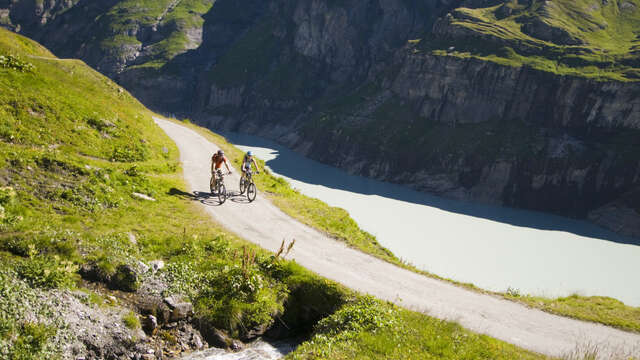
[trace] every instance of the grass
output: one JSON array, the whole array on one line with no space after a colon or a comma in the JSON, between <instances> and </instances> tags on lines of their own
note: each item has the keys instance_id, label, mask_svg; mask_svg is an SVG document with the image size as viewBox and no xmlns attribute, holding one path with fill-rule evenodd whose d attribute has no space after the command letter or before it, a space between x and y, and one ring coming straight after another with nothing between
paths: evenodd
<instances>
[{"instance_id":1,"label":"grass","mask_svg":"<svg viewBox=\"0 0 640 360\"><path fill-rule=\"evenodd\" d=\"M132 330L136 330L141 328L141 324L139 319L137 315L133 312L131 311L123 316L122 320L125 326L130 329Z\"/></svg>"},{"instance_id":2,"label":"grass","mask_svg":"<svg viewBox=\"0 0 640 360\"><path fill-rule=\"evenodd\" d=\"M511 66L528 66L551 73L592 78L600 80L638 81L638 32L640 28L640 3L636 0L625 1L623 6L618 2L603 3L585 0L560 0L551 2L533 1L529 4L515 0L509 0L500 5L482 8L458 8L453 11L450 22L453 27L466 30L450 38L449 32L435 36L430 35L416 47L443 56L472 57ZM455 50L446 50L450 46L454 46Z\"/></svg>"},{"instance_id":3,"label":"grass","mask_svg":"<svg viewBox=\"0 0 640 360\"><path fill-rule=\"evenodd\" d=\"M214 0L146 0L142 1L134 0L121 0L98 16L92 30L95 36L92 40L92 44L97 45L106 55L118 58L126 55L128 46L144 46L146 57L130 67L135 68L146 67L154 69L161 68L176 56L198 46L188 38L187 33L194 29L201 29L204 23L202 16L208 12L213 5ZM153 34L153 37L147 36Z\"/></svg>"},{"instance_id":4,"label":"grass","mask_svg":"<svg viewBox=\"0 0 640 360\"><path fill-rule=\"evenodd\" d=\"M321 321L314 336L302 345L293 353L287 356L286 359L395 359L399 358L430 359L540 359L539 355L522 351L512 346L483 335L479 335L468 331L454 323L424 317L412 312L365 298L353 304L343 307L340 311Z\"/></svg>"},{"instance_id":5,"label":"grass","mask_svg":"<svg viewBox=\"0 0 640 360\"><path fill-rule=\"evenodd\" d=\"M619 301L608 297L586 297L575 295L553 299L531 296L512 296L506 295L506 298L511 298L532 307L538 308L545 311L556 314L593 322L601 323L621 329L640 333L640 308L630 307Z\"/></svg>"},{"instance_id":6,"label":"grass","mask_svg":"<svg viewBox=\"0 0 640 360\"><path fill-rule=\"evenodd\" d=\"M163 258L168 265L159 273L170 285L165 295L180 293L192 300L198 324L210 324L241 338L248 329L271 324L278 317L292 329L311 330L315 322L337 311L342 320L324 322L317 333L355 331L359 328L346 324L345 315L362 310L361 320L371 313L379 317L374 325L393 323L397 331L408 333L414 325L397 321L393 305L365 299L359 295L225 232L185 193L176 147L152 121L152 114L126 92L79 61L56 61L47 50L22 37L0 29L0 53L13 55L34 66L32 71L23 72L13 68L0 68L0 172L2 216L0 220L0 311L0 358L15 359L61 357L62 340L72 338L64 324L64 319L45 300L55 294L52 289L78 287L76 267L94 263L101 272L114 273L122 265ZM499 354L497 348L510 348L519 357L536 356L496 340L500 347L486 349L483 342L469 342L475 353ZM345 335L343 339L326 345L327 351L334 346L367 346L365 341ZM130 329L139 327L136 314L130 312L122 320ZM152 203L130 195L139 191L156 199ZM90 294L85 301L101 306L104 300ZM426 322L438 322L424 315L402 311ZM419 335L406 341L417 347L424 341ZM396 353L414 357L399 348Z\"/></svg>"}]
</instances>

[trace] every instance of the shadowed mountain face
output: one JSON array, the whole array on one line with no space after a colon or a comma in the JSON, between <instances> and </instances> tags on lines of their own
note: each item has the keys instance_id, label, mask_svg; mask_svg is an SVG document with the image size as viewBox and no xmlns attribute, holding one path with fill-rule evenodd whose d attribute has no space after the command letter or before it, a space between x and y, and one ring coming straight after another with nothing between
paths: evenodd
<instances>
[{"instance_id":1,"label":"shadowed mountain face","mask_svg":"<svg viewBox=\"0 0 640 360\"><path fill-rule=\"evenodd\" d=\"M0 22L37 39L62 56L79 57L125 86L144 102L157 110L189 116L207 126L261 135L276 140L312 158L360 174L446 196L545 211L590 220L626 235L640 236L640 84L640 0L513 0L509 1L457 0L305 0L301 1L169 0L55 1L16 0L0 2Z\"/></svg>"}]
</instances>

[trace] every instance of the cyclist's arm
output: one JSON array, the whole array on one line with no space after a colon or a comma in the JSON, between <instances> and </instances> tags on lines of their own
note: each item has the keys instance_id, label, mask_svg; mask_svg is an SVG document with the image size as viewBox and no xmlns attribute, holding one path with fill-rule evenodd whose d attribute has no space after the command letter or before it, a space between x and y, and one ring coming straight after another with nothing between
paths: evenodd
<instances>
[{"instance_id":1,"label":"cyclist's arm","mask_svg":"<svg viewBox=\"0 0 640 360\"><path fill-rule=\"evenodd\" d=\"M215 161L213 160L213 156L211 159L211 172L214 173L215 169Z\"/></svg>"},{"instance_id":2,"label":"cyclist's arm","mask_svg":"<svg viewBox=\"0 0 640 360\"><path fill-rule=\"evenodd\" d=\"M230 166L229 168L228 162L226 157L225 156L224 163L229 173L231 173Z\"/></svg>"},{"instance_id":3,"label":"cyclist's arm","mask_svg":"<svg viewBox=\"0 0 640 360\"><path fill-rule=\"evenodd\" d=\"M259 172L259 170L256 160L254 159L256 158L252 159L252 161L254 165L257 172Z\"/></svg>"}]
</instances>

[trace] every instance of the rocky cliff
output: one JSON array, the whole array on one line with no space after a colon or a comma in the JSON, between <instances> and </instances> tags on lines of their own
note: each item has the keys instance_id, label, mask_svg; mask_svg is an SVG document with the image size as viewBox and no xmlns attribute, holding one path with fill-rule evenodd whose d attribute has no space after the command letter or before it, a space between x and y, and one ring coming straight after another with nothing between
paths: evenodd
<instances>
[{"instance_id":1,"label":"rocky cliff","mask_svg":"<svg viewBox=\"0 0 640 360\"><path fill-rule=\"evenodd\" d=\"M337 2L316 0L285 4L272 3L200 81L194 108L197 120L211 127L253 133L275 139L313 158L360 174L447 196L551 212L588 219L627 235L640 237L638 203L628 198L640 187L640 98L640 86L633 79L633 67L620 66L614 71L601 70L598 77L591 73L588 40L581 40L581 47L545 43L540 64L529 62L539 42L548 41L544 31L535 29L521 39L491 35L470 28L471 14L493 4L468 2L348 1ZM557 49L581 54L580 64L569 68L567 58L546 56ZM468 10L454 9L461 5L477 6ZM611 62L630 62L628 53L623 61L612 58ZM556 71L548 71L547 64L554 64ZM506 4L491 8L498 13Z\"/></svg>"},{"instance_id":2,"label":"rocky cliff","mask_svg":"<svg viewBox=\"0 0 640 360\"><path fill-rule=\"evenodd\" d=\"M275 139L315 159L344 168L354 173L404 184L441 195L545 211L588 219L627 235L640 236L637 193L640 188L640 99L640 36L640 0L599 1L477 0L377 0L231 1L161 1L154 5L134 6L135 1L92 2L88 1L46 2L36 9L24 5L35 1L14 0L4 5L4 23L42 40L60 55L79 57L120 82L145 103L161 111L187 115L211 127L252 133ZM74 41L64 41L73 32ZM178 37L189 41L168 41Z\"/></svg>"}]
</instances>

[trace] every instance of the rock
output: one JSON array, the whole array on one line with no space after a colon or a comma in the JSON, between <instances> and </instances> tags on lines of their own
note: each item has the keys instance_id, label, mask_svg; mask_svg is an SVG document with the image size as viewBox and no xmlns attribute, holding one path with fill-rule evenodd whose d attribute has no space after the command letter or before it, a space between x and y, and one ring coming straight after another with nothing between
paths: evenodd
<instances>
[{"instance_id":1,"label":"rock","mask_svg":"<svg viewBox=\"0 0 640 360\"><path fill-rule=\"evenodd\" d=\"M178 304L182 302L182 297L177 295L173 295L166 297L163 299L166 304L172 309L174 309Z\"/></svg>"},{"instance_id":2,"label":"rock","mask_svg":"<svg viewBox=\"0 0 640 360\"><path fill-rule=\"evenodd\" d=\"M269 324L262 324L264 325L254 327L250 329L244 331L241 338L246 341L250 341L259 337L265 334L269 327Z\"/></svg>"},{"instance_id":3,"label":"rock","mask_svg":"<svg viewBox=\"0 0 640 360\"><path fill-rule=\"evenodd\" d=\"M244 344L237 340L233 340L229 348L234 351L238 351L244 348Z\"/></svg>"},{"instance_id":4,"label":"rock","mask_svg":"<svg viewBox=\"0 0 640 360\"><path fill-rule=\"evenodd\" d=\"M139 273L142 274L147 273L151 268L143 262L139 260L137 264Z\"/></svg>"},{"instance_id":5,"label":"rock","mask_svg":"<svg viewBox=\"0 0 640 360\"><path fill-rule=\"evenodd\" d=\"M183 320L187 319L193 315L193 306L190 302L186 302L180 304L172 311L170 319L173 321L176 321Z\"/></svg>"},{"instance_id":6,"label":"rock","mask_svg":"<svg viewBox=\"0 0 640 360\"><path fill-rule=\"evenodd\" d=\"M163 269L165 265L164 261L160 260L154 260L149 263L151 267L153 273L157 272L159 270Z\"/></svg>"},{"instance_id":7,"label":"rock","mask_svg":"<svg viewBox=\"0 0 640 360\"><path fill-rule=\"evenodd\" d=\"M138 289L139 285L139 277L136 271L133 266L127 264L123 264L118 266L115 274L111 277L111 281L109 283L109 288L116 290L120 290L128 292L134 292Z\"/></svg>"},{"instance_id":8,"label":"rock","mask_svg":"<svg viewBox=\"0 0 640 360\"><path fill-rule=\"evenodd\" d=\"M78 272L82 278L88 281L95 282L108 282L109 278L101 272L95 263L85 263L80 266Z\"/></svg>"},{"instance_id":9,"label":"rock","mask_svg":"<svg viewBox=\"0 0 640 360\"><path fill-rule=\"evenodd\" d=\"M232 347L233 340L223 331L207 325L203 320L199 325L200 327L199 329L201 334L209 345L214 347L226 349Z\"/></svg>"},{"instance_id":10,"label":"rock","mask_svg":"<svg viewBox=\"0 0 640 360\"><path fill-rule=\"evenodd\" d=\"M156 360L156 356L153 354L143 354L141 357L141 359L146 360Z\"/></svg>"},{"instance_id":11,"label":"rock","mask_svg":"<svg viewBox=\"0 0 640 360\"><path fill-rule=\"evenodd\" d=\"M158 326L157 318L153 315L147 315L144 319L142 323L142 327L145 332L150 335L153 335Z\"/></svg>"},{"instance_id":12,"label":"rock","mask_svg":"<svg viewBox=\"0 0 640 360\"><path fill-rule=\"evenodd\" d=\"M191 343L195 349L199 350L203 348L204 346L204 345L200 336L196 334L195 333L192 337Z\"/></svg>"},{"instance_id":13,"label":"rock","mask_svg":"<svg viewBox=\"0 0 640 360\"><path fill-rule=\"evenodd\" d=\"M128 235L128 238L131 244L132 243L133 245L137 245L137 240L135 234L134 234L130 232L126 235Z\"/></svg>"},{"instance_id":14,"label":"rock","mask_svg":"<svg viewBox=\"0 0 640 360\"><path fill-rule=\"evenodd\" d=\"M169 321L171 314L171 310L161 298L154 296L150 294L143 294L137 298L136 303L136 307L139 313L146 315L151 315L155 317L158 325L167 323Z\"/></svg>"},{"instance_id":15,"label":"rock","mask_svg":"<svg viewBox=\"0 0 640 360\"><path fill-rule=\"evenodd\" d=\"M625 236L640 238L640 212L632 208L621 202L614 202L601 207L588 213L588 218L591 222Z\"/></svg>"},{"instance_id":16,"label":"rock","mask_svg":"<svg viewBox=\"0 0 640 360\"><path fill-rule=\"evenodd\" d=\"M583 45L584 43L582 40L572 35L567 31L560 27L554 26L543 21L539 18L534 18L528 23L522 25L522 32L533 37L561 45Z\"/></svg>"},{"instance_id":17,"label":"rock","mask_svg":"<svg viewBox=\"0 0 640 360\"><path fill-rule=\"evenodd\" d=\"M145 194L135 192L131 194L133 195L132 196L143 200L155 202L157 200Z\"/></svg>"}]
</instances>

